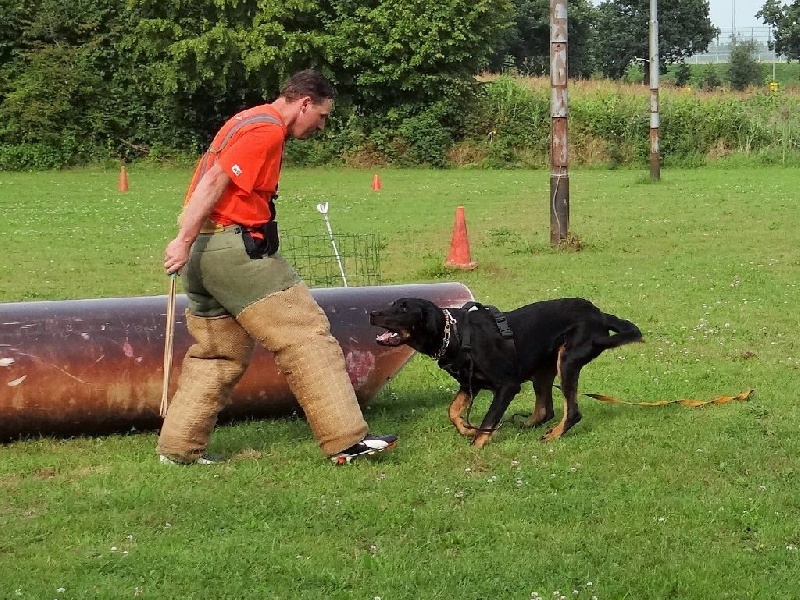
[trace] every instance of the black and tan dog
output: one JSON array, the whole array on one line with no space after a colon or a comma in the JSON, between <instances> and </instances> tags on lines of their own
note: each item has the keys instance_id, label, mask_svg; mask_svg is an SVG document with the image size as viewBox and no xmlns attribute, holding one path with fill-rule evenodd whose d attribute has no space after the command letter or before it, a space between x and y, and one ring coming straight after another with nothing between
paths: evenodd
<instances>
[{"instance_id":1,"label":"black and tan dog","mask_svg":"<svg viewBox=\"0 0 800 600\"><path fill-rule=\"evenodd\" d=\"M450 420L462 435L474 437L472 444L480 448L488 442L513 398L518 394L524 381L531 380L536 397L534 410L526 425L537 426L550 421L554 417L552 389L555 378L559 376L565 401L563 419L542 436L543 442L559 438L582 418L577 401L580 370L605 350L642 340L641 332L633 323L601 311L589 301L579 298L567 298L536 302L506 313L474 303L468 303L460 309L442 309L428 300L417 298L400 298L386 310L370 312L370 323L388 330L375 339L380 345L391 346L405 344L433 358L458 381L460 388L449 409ZM493 400L479 428L471 427L463 417L478 392L484 389L493 392Z\"/></svg>"}]
</instances>

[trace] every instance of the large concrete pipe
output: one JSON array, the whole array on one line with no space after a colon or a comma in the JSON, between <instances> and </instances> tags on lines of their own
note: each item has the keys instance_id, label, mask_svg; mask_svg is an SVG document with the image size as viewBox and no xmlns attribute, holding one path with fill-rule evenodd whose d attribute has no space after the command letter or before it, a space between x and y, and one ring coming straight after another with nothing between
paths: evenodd
<instances>
[{"instance_id":1,"label":"large concrete pipe","mask_svg":"<svg viewBox=\"0 0 800 600\"><path fill-rule=\"evenodd\" d=\"M159 427L159 410L162 382L167 296L125 298L11 303L0 303L0 440L5 441L29 434L91 434ZM386 348L374 342L379 329L369 324L368 312L384 307L401 296L424 297L443 307L457 307L474 298L467 287L458 283L314 289L312 294L330 319L332 333L342 346L349 373L361 405L366 405L414 354L410 347ZM289 415L300 410L270 352L259 347L246 374L235 389L232 404L220 415L223 420ZM171 392L177 384L182 358L192 341L184 325L185 295L178 295Z\"/></svg>"}]
</instances>

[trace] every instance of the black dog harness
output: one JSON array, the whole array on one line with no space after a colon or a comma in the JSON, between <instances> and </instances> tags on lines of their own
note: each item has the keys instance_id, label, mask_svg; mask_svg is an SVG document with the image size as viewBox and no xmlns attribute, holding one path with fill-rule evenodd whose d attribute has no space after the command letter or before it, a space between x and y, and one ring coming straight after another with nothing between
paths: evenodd
<instances>
[{"instance_id":1,"label":"black dog harness","mask_svg":"<svg viewBox=\"0 0 800 600\"><path fill-rule=\"evenodd\" d=\"M443 309L446 320L442 344L437 354L433 357L441 368L455 377L466 363L472 361L471 329L470 325L469 314L474 311L485 310L491 314L501 335L505 339L513 339L513 333L507 322L505 315L494 306L481 304L476 302L468 302L461 307L467 312L460 328L456 320L447 309ZM458 344L458 351L453 360L445 360L445 356L450 348L454 339Z\"/></svg>"},{"instance_id":2,"label":"black dog harness","mask_svg":"<svg viewBox=\"0 0 800 600\"><path fill-rule=\"evenodd\" d=\"M457 379L459 373L464 366L468 364L470 371L468 378L471 387L473 364L471 338L470 313L481 310L487 310L493 318L500 334L505 339L513 340L513 333L504 314L495 307L474 302L468 302L461 307L466 311L460 329L456 320L447 309L443 309L446 318L443 340L439 351L434 357L438 362L438 366ZM469 423L469 413L466 418L468 427L479 432L492 433L497 429L482 429ZM456 349L455 356L451 359L445 358L452 345ZM456 341L457 346L453 345L453 340ZM474 396L471 389L470 396Z\"/></svg>"}]
</instances>

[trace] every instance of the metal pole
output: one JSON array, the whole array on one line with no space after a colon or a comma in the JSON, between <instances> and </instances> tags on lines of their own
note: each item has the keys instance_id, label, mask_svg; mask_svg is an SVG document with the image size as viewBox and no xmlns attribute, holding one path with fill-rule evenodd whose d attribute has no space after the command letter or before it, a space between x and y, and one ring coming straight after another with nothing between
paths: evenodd
<instances>
[{"instance_id":1,"label":"metal pole","mask_svg":"<svg viewBox=\"0 0 800 600\"><path fill-rule=\"evenodd\" d=\"M776 80L776 67L775 65L777 56L776 55L776 51L773 45L772 51L772 82L774 83ZM768 46L773 44L773 35L772 37L773 29L772 24L769 29L768 36Z\"/></svg>"},{"instance_id":2,"label":"metal pole","mask_svg":"<svg viewBox=\"0 0 800 600\"><path fill-rule=\"evenodd\" d=\"M659 66L658 31L657 0L650 0L650 168L651 180L660 181L659 129L660 125L659 106Z\"/></svg>"},{"instance_id":3,"label":"metal pole","mask_svg":"<svg viewBox=\"0 0 800 600\"><path fill-rule=\"evenodd\" d=\"M324 219L335 256L343 282L344 287L348 287L345 273L332 230L328 216L329 206L329 202L317 204L317 209L322 215Z\"/></svg>"},{"instance_id":4,"label":"metal pole","mask_svg":"<svg viewBox=\"0 0 800 600\"><path fill-rule=\"evenodd\" d=\"M550 0L550 26L551 114L551 165L550 188L550 241L552 245L557 245L567 239L569 228L569 188L568 165L568 104L567 85L568 81L567 64L568 33L567 20L567 0Z\"/></svg>"}]
</instances>

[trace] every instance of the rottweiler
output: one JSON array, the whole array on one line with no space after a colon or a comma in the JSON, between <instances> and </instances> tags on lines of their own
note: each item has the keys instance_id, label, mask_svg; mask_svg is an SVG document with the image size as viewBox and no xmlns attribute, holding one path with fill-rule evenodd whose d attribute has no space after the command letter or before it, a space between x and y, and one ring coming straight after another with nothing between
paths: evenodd
<instances>
[{"instance_id":1,"label":"rottweiler","mask_svg":"<svg viewBox=\"0 0 800 600\"><path fill-rule=\"evenodd\" d=\"M449 408L449 418L460 434L473 437L472 445L481 448L488 442L513 398L519 393L523 382L530 379L535 393L535 407L526 425L532 427L546 423L554 417L552 388L555 378L559 377L565 404L562 420L542 436L542 442L559 438L582 419L578 404L578 381L581 369L605 350L642 340L641 330L633 323L602 311L589 301L581 298L564 298L535 302L503 314L493 307L471 302L458 309L443 309L425 298L398 298L387 310L370 312L370 323L387 330L376 338L377 343L386 346L406 345L438 361L439 365L458 381L460 388ZM476 394L483 389L493 392L493 400L479 427L472 427L462 415L470 408Z\"/></svg>"}]
</instances>

